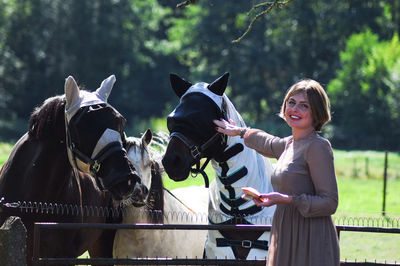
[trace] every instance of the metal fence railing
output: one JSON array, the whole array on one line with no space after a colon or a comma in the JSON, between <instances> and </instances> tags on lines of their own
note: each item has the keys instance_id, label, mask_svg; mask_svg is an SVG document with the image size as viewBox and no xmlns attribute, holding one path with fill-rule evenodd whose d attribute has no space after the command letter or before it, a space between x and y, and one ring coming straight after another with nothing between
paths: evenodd
<instances>
[{"instance_id":1,"label":"metal fence railing","mask_svg":"<svg viewBox=\"0 0 400 266\"><path fill-rule=\"evenodd\" d=\"M225 225L197 224L107 224L85 223L35 223L34 228L34 236L33 265L57 265L61 264L76 265L89 265L93 264L104 265L108 264L121 265L227 265L265 265L265 259L255 260L243 260L200 258L108 258L89 258L85 259L79 258L42 258L39 253L40 247L40 231L44 229L89 229L87 228L108 230L115 229L120 229L141 230L145 229L158 230L226 230L249 231L269 231L272 225L223 224ZM343 231L400 234L400 228L379 227L350 225L337 225L338 236ZM362 261L358 262L342 261L340 265L400 265L398 264L381 263Z\"/></svg>"}]
</instances>

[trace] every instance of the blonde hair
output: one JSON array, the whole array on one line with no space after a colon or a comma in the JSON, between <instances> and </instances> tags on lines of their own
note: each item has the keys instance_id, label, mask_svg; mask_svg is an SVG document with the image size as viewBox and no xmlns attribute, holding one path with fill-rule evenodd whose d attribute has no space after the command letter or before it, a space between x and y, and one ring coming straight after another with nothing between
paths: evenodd
<instances>
[{"instance_id":1,"label":"blonde hair","mask_svg":"<svg viewBox=\"0 0 400 266\"><path fill-rule=\"evenodd\" d=\"M298 82L291 86L287 92L281 107L280 116L285 120L285 115L284 117L287 102L290 97L299 93L304 93L306 96L311 108L314 129L318 132L321 131L322 126L331 120L330 109L330 102L328 97L325 91L321 85L317 81L310 79L305 79Z\"/></svg>"}]
</instances>

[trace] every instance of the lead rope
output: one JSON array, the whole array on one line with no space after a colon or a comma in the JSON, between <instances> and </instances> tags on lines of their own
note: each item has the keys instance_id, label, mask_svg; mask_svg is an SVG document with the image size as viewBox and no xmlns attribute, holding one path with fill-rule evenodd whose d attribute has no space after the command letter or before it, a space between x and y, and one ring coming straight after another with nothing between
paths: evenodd
<instances>
[{"instance_id":1,"label":"lead rope","mask_svg":"<svg viewBox=\"0 0 400 266\"><path fill-rule=\"evenodd\" d=\"M179 202L191 212L194 214L196 214L196 212L189 207L178 198L170 191L168 189L164 188L163 187L164 191L166 191L168 193Z\"/></svg>"},{"instance_id":2,"label":"lead rope","mask_svg":"<svg viewBox=\"0 0 400 266\"><path fill-rule=\"evenodd\" d=\"M211 159L211 158L208 157L206 160L206 161L202 166L200 169L200 161L199 159L196 163L196 168L192 168L190 169L191 173L191 175L193 178L197 177L197 176L199 173L202 174L202 175L204 179L206 189L207 188L209 188L209 180L208 176L205 171L204 171L206 167Z\"/></svg>"}]
</instances>

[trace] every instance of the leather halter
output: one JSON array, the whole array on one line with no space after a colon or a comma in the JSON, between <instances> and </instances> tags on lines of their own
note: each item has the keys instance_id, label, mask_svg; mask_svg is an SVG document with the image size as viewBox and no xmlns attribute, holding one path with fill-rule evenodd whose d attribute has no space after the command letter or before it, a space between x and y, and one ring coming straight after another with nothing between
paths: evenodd
<instances>
[{"instance_id":1,"label":"leather halter","mask_svg":"<svg viewBox=\"0 0 400 266\"><path fill-rule=\"evenodd\" d=\"M189 149L196 166L196 168L192 168L190 169L192 177L196 177L199 173L203 176L205 183L205 187L208 188L209 186L209 179L207 175L204 170L211 159L211 157L207 157L206 161L200 168L200 160L203 156L205 151L219 138L221 138L221 144L224 145L226 144L226 138L223 134L219 133L215 134L202 145L196 145L182 134L183 133L177 132L173 132L170 136L170 140L174 137L182 141Z\"/></svg>"},{"instance_id":2,"label":"leather halter","mask_svg":"<svg viewBox=\"0 0 400 266\"><path fill-rule=\"evenodd\" d=\"M215 134L202 145L196 145L181 133L179 132L172 132L170 135L170 140L175 137L182 141L186 145L190 152L195 164L195 168L192 167L190 170L192 177L196 177L199 173L203 176L205 183L205 187L208 188L209 186L209 179L207 175L204 171L209 162L213 158L209 157L206 157L206 161L200 168L200 159L203 158L204 152L219 138L221 138L221 144L226 146L227 141L227 137L223 134L218 132ZM227 116L225 108L225 104L222 99L222 104L221 109L222 117L226 118Z\"/></svg>"},{"instance_id":3,"label":"leather halter","mask_svg":"<svg viewBox=\"0 0 400 266\"><path fill-rule=\"evenodd\" d=\"M78 149L72 139L67 119L65 117L66 138L66 142L68 158L70 163L72 167L78 170L91 175L95 178L97 184L102 191L107 189L102 179L98 177L98 174L102 165L102 162L107 158L113 153L124 149L121 142L117 141L111 142L101 149L93 159L85 154ZM80 115L75 120L71 120L70 123L77 124L83 116L88 111L90 106L85 106L82 111Z\"/></svg>"}]
</instances>

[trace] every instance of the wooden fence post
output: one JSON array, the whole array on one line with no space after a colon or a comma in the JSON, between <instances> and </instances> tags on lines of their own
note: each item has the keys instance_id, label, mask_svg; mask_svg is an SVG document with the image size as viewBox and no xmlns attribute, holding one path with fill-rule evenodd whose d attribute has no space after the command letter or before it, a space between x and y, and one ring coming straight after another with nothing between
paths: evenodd
<instances>
[{"instance_id":1,"label":"wooden fence post","mask_svg":"<svg viewBox=\"0 0 400 266\"><path fill-rule=\"evenodd\" d=\"M387 176L388 158L388 151L385 151L384 168L383 181L383 202L382 211L382 215L385 216L386 212L385 210L386 206L386 192L387 180Z\"/></svg>"}]
</instances>

